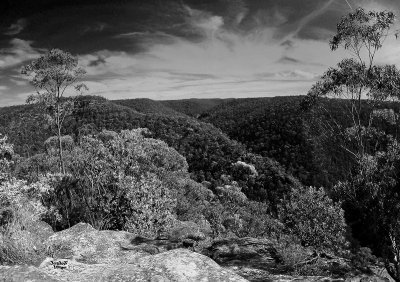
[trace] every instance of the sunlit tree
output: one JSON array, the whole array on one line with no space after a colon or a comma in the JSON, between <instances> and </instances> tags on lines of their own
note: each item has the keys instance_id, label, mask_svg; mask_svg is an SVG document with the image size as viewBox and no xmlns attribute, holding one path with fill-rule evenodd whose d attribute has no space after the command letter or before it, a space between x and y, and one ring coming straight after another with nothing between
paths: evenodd
<instances>
[{"instance_id":1,"label":"sunlit tree","mask_svg":"<svg viewBox=\"0 0 400 282\"><path fill-rule=\"evenodd\" d=\"M38 105L50 124L55 127L55 132L58 138L58 148L60 172L66 173L63 158L62 137L62 129L65 119L72 113L74 105L74 99L70 97L66 97L66 91L72 88L79 93L87 89L86 85L78 82L85 73L84 69L78 66L78 59L69 53L58 49L53 49L39 58L22 67L21 73L28 76L32 85L35 87L36 93L29 96L26 103Z\"/></svg>"}]
</instances>

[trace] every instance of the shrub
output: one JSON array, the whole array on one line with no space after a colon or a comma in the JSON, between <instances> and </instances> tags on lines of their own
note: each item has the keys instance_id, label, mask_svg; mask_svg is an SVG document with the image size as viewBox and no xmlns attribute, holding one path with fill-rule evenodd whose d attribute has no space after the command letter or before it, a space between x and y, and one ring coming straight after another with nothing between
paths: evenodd
<instances>
[{"instance_id":1,"label":"shrub","mask_svg":"<svg viewBox=\"0 0 400 282\"><path fill-rule=\"evenodd\" d=\"M303 246L313 246L319 249L333 251L337 252L346 247L347 243L345 238L346 226L344 218L344 213L340 206L340 203L334 203L326 194L323 189L318 189L311 187L300 187L291 192L289 200L284 203L280 210L280 217L282 221L288 229L288 231L296 236L300 239Z\"/></svg>"},{"instance_id":2,"label":"shrub","mask_svg":"<svg viewBox=\"0 0 400 282\"><path fill-rule=\"evenodd\" d=\"M224 237L229 236L262 238L267 237L279 237L283 232L282 224L279 221L272 218L269 213L269 208L267 204L248 200L235 181L226 184L215 188L215 193L208 201L203 201L205 206L202 210L204 218L210 223L216 237Z\"/></svg>"},{"instance_id":3,"label":"shrub","mask_svg":"<svg viewBox=\"0 0 400 282\"><path fill-rule=\"evenodd\" d=\"M359 270L363 272L373 272L368 268L372 265L377 263L377 257L375 257L372 253L371 249L367 247L361 247L352 254L351 258L351 262L352 266Z\"/></svg>"},{"instance_id":4,"label":"shrub","mask_svg":"<svg viewBox=\"0 0 400 282\"><path fill-rule=\"evenodd\" d=\"M28 185L25 181L13 179L3 182L0 186L0 264L10 264L35 263L44 253L43 246L38 242L38 238L27 231L32 223L39 221L43 216L51 211L45 208L41 203L40 198L41 194L46 193L49 187L42 183L36 183Z\"/></svg>"},{"instance_id":5,"label":"shrub","mask_svg":"<svg viewBox=\"0 0 400 282\"><path fill-rule=\"evenodd\" d=\"M99 229L125 229L143 235L154 235L162 226L167 225L173 216L176 206L174 186L180 177L188 177L187 166L185 158L161 141L143 136L146 130L142 129L122 131L118 133L111 131L104 131L94 136L84 136L80 138L79 142L64 159L67 174L53 174L50 160L56 160L54 150L48 150L47 154L40 157L34 157L20 166L20 172L28 171L31 166L37 167L39 174L28 177L42 179L52 188L52 194L42 198L42 202L47 207L55 206L61 215L61 221L49 217L45 220L58 230L66 228L82 221L87 222Z\"/></svg>"},{"instance_id":6,"label":"shrub","mask_svg":"<svg viewBox=\"0 0 400 282\"><path fill-rule=\"evenodd\" d=\"M3 181L7 180L10 176L10 169L13 164L14 151L13 146L12 144L7 143L7 136L2 136L0 133L0 183Z\"/></svg>"},{"instance_id":7,"label":"shrub","mask_svg":"<svg viewBox=\"0 0 400 282\"><path fill-rule=\"evenodd\" d=\"M175 217L173 213L176 204L176 200L172 196L170 191L164 187L162 182L154 175L149 174L138 180L132 177L126 177L120 180L118 184L120 190L126 191L126 196L128 201L129 211L125 212L127 217L124 226L124 230L135 233L141 236L152 237L156 236L160 230L168 228Z\"/></svg>"}]
</instances>

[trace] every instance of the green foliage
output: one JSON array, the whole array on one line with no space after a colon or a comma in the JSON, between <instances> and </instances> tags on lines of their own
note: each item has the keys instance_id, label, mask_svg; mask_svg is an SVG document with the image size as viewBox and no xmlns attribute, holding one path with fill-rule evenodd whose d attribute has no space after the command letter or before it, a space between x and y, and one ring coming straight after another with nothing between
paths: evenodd
<instances>
[{"instance_id":1,"label":"green foliage","mask_svg":"<svg viewBox=\"0 0 400 282\"><path fill-rule=\"evenodd\" d=\"M344 216L344 212L341 208L340 203L334 203L326 194L323 189L318 189L311 187L300 187L297 189L293 190L287 203L281 208L280 215L281 220L289 230L289 232L293 234L299 238L303 246L312 246L319 249L326 250L331 250L337 252L343 250L347 245L345 237L346 227Z\"/></svg>"}]
</instances>

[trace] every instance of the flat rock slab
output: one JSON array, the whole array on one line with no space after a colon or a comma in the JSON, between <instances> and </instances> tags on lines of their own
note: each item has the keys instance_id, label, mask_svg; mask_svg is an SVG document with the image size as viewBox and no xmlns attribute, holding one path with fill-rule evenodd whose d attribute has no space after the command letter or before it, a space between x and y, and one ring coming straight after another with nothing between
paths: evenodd
<instances>
[{"instance_id":1,"label":"flat rock slab","mask_svg":"<svg viewBox=\"0 0 400 282\"><path fill-rule=\"evenodd\" d=\"M91 281L102 282L137 282L141 281L158 282L214 282L218 281L225 282L246 282L247 280L229 270L223 268L206 256L192 252L186 249L178 249L159 254L147 256L140 259L134 264L86 264L72 260L47 258L38 268L34 267L17 266L11 267L0 267L0 277L4 277L2 281L12 282L27 281L39 282L40 281L61 282L78 281L87 282Z\"/></svg>"}]
</instances>

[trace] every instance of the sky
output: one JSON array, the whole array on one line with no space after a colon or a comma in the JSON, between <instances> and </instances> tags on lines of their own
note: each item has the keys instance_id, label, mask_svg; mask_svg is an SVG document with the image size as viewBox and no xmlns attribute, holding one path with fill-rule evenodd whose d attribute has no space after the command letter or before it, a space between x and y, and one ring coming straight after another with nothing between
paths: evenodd
<instances>
[{"instance_id":1,"label":"sky","mask_svg":"<svg viewBox=\"0 0 400 282\"><path fill-rule=\"evenodd\" d=\"M350 54L342 50L332 52L329 47L329 39L335 34L337 21L353 9L360 7L370 10L390 10L400 16L400 0L114 0L2 0L0 6L0 106L6 106L24 103L28 95L35 91L27 79L20 74L21 67L54 47L70 52L78 57L79 63L87 72L83 80L89 89L88 94L100 95L109 99L146 98L158 100L197 98L267 97L305 94L326 69ZM376 59L377 63L400 65L400 41L390 36Z\"/></svg>"}]
</instances>

